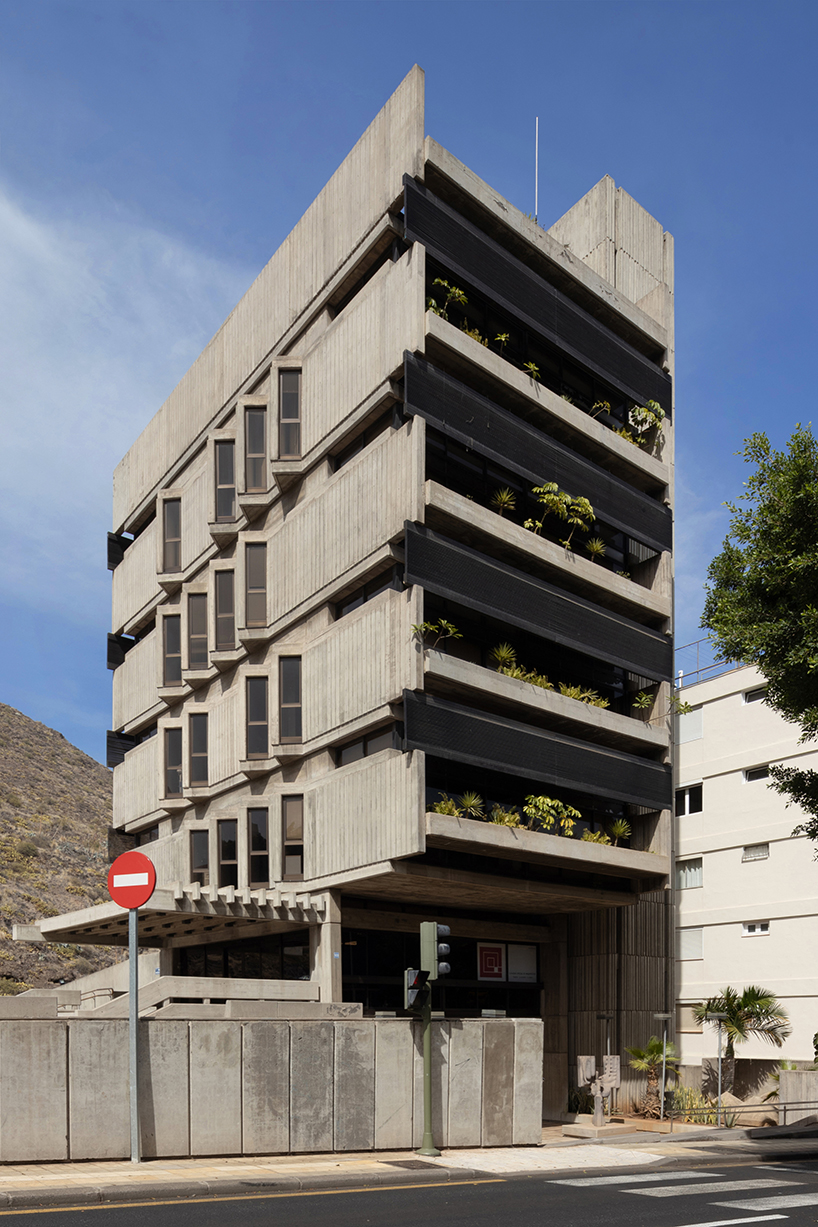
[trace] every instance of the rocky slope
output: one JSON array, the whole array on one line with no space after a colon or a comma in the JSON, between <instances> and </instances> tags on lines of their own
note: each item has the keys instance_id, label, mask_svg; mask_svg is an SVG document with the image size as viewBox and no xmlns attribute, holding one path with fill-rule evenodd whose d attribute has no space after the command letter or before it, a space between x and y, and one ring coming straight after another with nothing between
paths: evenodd
<instances>
[{"instance_id":1,"label":"rocky slope","mask_svg":"<svg viewBox=\"0 0 818 1227\"><path fill-rule=\"evenodd\" d=\"M60 733L34 721L13 708L0 704L0 995L69 981L121 959L125 952L108 947L19 943L12 940L12 923L33 923L38 917L61 914L107 900L107 833L111 820L112 773L64 739Z\"/></svg>"}]
</instances>

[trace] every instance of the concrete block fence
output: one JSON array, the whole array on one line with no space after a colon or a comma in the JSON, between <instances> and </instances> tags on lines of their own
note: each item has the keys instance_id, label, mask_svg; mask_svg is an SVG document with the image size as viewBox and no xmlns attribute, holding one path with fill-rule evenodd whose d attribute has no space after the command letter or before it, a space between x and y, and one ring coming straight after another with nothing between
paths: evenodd
<instances>
[{"instance_id":1,"label":"concrete block fence","mask_svg":"<svg viewBox=\"0 0 818 1227\"><path fill-rule=\"evenodd\" d=\"M141 1020L140 1024L140 1070L143 1153L146 1158L412 1148L420 1144L423 1123L420 1025L412 1020L359 1018L337 1021ZM127 1021L115 1019L54 1019L0 1020L0 1162L125 1158L129 1156ZM468 1147L534 1144L540 1142L543 1032L540 1019L511 1020L441 1020L433 1022L433 1135L438 1146Z\"/></svg>"}]
</instances>

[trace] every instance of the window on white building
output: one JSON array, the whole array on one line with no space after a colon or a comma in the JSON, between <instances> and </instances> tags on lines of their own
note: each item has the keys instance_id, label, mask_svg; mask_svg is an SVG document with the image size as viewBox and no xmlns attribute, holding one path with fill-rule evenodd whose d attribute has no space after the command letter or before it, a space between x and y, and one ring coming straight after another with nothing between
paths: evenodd
<instances>
[{"instance_id":1,"label":"window on white building","mask_svg":"<svg viewBox=\"0 0 818 1227\"><path fill-rule=\"evenodd\" d=\"M676 887L680 890L703 886L702 865L702 857L682 861L677 861L676 868Z\"/></svg>"},{"instance_id":2,"label":"window on white building","mask_svg":"<svg viewBox=\"0 0 818 1227\"><path fill-rule=\"evenodd\" d=\"M742 936L757 936L769 934L770 926L770 921L758 921L754 922L744 922L742 926Z\"/></svg>"},{"instance_id":3,"label":"window on white building","mask_svg":"<svg viewBox=\"0 0 818 1227\"><path fill-rule=\"evenodd\" d=\"M744 773L745 782L754 782L764 780L769 778L770 770L768 765L763 765L754 768L746 769Z\"/></svg>"},{"instance_id":4,"label":"window on white building","mask_svg":"<svg viewBox=\"0 0 818 1227\"><path fill-rule=\"evenodd\" d=\"M747 703L761 702L767 697L767 687L765 686L744 692L744 702Z\"/></svg>"},{"instance_id":5,"label":"window on white building","mask_svg":"<svg viewBox=\"0 0 818 1227\"><path fill-rule=\"evenodd\" d=\"M761 860L769 858L769 843L759 843L743 847L742 862Z\"/></svg>"},{"instance_id":6,"label":"window on white building","mask_svg":"<svg viewBox=\"0 0 818 1227\"><path fill-rule=\"evenodd\" d=\"M702 812L703 806L703 786L702 783L675 790L675 812L676 816Z\"/></svg>"},{"instance_id":7,"label":"window on white building","mask_svg":"<svg viewBox=\"0 0 818 1227\"><path fill-rule=\"evenodd\" d=\"M677 958L682 961L703 960L703 927L677 928Z\"/></svg>"}]
</instances>

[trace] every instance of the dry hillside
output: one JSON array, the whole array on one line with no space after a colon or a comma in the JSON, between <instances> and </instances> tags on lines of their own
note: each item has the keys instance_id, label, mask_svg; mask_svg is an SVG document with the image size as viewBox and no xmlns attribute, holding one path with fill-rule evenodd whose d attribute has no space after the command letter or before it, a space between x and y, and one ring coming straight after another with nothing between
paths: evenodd
<instances>
[{"instance_id":1,"label":"dry hillside","mask_svg":"<svg viewBox=\"0 0 818 1227\"><path fill-rule=\"evenodd\" d=\"M107 900L107 831L111 821L112 772L66 741L60 733L34 721L10 707L0 704L0 994L65 982L105 966L124 956L117 948L13 942L12 923L31 923L38 917L61 914Z\"/></svg>"}]
</instances>

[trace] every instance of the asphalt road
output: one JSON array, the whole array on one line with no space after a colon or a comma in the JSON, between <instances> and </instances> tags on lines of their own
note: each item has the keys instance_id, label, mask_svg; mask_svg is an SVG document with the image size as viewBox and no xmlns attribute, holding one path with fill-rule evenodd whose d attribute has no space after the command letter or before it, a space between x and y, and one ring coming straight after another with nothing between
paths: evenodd
<instances>
[{"instance_id":1,"label":"asphalt road","mask_svg":"<svg viewBox=\"0 0 818 1227\"><path fill-rule=\"evenodd\" d=\"M584 1175L576 1170L562 1176L471 1179L466 1181L326 1192L251 1196L130 1205L0 1212L5 1226L33 1227L32 1215L45 1216L49 1227L96 1227L273 1227L412 1227L437 1223L445 1227L618 1227L730 1227L734 1224L781 1223L783 1227L813 1227L818 1221L818 1159L787 1162L691 1165L647 1171L642 1168Z\"/></svg>"}]
</instances>

